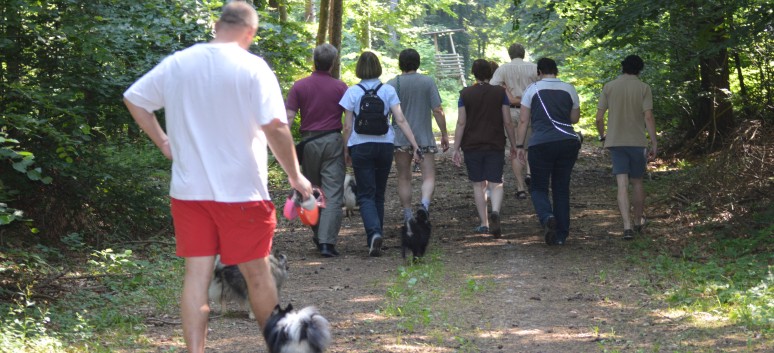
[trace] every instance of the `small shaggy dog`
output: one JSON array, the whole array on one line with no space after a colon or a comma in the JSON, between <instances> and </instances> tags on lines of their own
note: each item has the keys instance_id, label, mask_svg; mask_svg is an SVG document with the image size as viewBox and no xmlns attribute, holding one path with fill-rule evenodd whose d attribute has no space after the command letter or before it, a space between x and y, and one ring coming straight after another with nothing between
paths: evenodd
<instances>
[{"instance_id":1,"label":"small shaggy dog","mask_svg":"<svg viewBox=\"0 0 774 353\"><path fill-rule=\"evenodd\" d=\"M208 291L209 299L219 304L221 313L226 311L226 302L231 301L235 301L247 307L250 319L254 319L255 316L250 305L246 282L237 265L225 265L221 263L219 255L216 256L214 273ZM278 297L282 286L288 275L288 269L287 258L284 254L269 255L271 267L271 271L275 281Z\"/></svg>"},{"instance_id":2,"label":"small shaggy dog","mask_svg":"<svg viewBox=\"0 0 774 353\"><path fill-rule=\"evenodd\" d=\"M331 342L330 323L319 312L316 307L307 307L300 310L293 310L292 305L289 305L284 309L277 305L268 320L263 333L270 353L322 353L327 349Z\"/></svg>"},{"instance_id":3,"label":"small shaggy dog","mask_svg":"<svg viewBox=\"0 0 774 353\"><path fill-rule=\"evenodd\" d=\"M357 187L355 179L351 174L346 174L344 184L344 205L346 210L345 215L349 218L354 212L354 210L357 205Z\"/></svg>"},{"instance_id":4,"label":"small shaggy dog","mask_svg":"<svg viewBox=\"0 0 774 353\"><path fill-rule=\"evenodd\" d=\"M419 207L411 218L402 226L401 241L402 252L401 253L404 259L406 256L406 249L410 249L413 255L413 259L421 258L425 254L431 234L432 228L429 218L429 214L427 210L422 207Z\"/></svg>"}]
</instances>

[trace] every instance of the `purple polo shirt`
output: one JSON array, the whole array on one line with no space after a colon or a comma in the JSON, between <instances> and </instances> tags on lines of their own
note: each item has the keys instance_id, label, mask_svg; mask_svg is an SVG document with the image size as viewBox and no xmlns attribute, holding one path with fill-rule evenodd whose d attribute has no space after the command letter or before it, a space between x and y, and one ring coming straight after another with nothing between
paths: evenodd
<instances>
[{"instance_id":1,"label":"purple polo shirt","mask_svg":"<svg viewBox=\"0 0 774 353\"><path fill-rule=\"evenodd\" d=\"M288 94L285 106L287 110L296 111L300 110L301 122L300 130L304 132L311 131L342 130L342 115L344 111L339 102L347 89L347 85L341 81L332 77L327 71L314 71L310 76L295 82Z\"/></svg>"}]
</instances>

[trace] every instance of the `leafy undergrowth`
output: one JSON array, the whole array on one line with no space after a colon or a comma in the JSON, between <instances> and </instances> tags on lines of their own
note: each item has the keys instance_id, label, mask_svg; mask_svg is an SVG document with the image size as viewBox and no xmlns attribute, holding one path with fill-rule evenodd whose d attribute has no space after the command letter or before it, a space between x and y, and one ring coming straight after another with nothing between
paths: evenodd
<instances>
[{"instance_id":1,"label":"leafy undergrowth","mask_svg":"<svg viewBox=\"0 0 774 353\"><path fill-rule=\"evenodd\" d=\"M32 281L24 288L9 294L11 299L0 303L0 352L112 352L120 348L132 350L147 343L143 335L148 320L160 320L176 311L182 261L172 256L166 243L160 240L162 247L150 240L144 250L147 256L143 259L139 258L130 250L114 251L110 249L90 251L87 258L50 265L53 261L42 257L26 258L32 262L22 263L11 261L13 254L0 260L0 269L3 273L28 271L29 266L39 266L48 267L51 274L47 280ZM76 262L86 266L73 266Z\"/></svg>"},{"instance_id":2,"label":"leafy undergrowth","mask_svg":"<svg viewBox=\"0 0 774 353\"><path fill-rule=\"evenodd\" d=\"M649 269L651 279L655 279L654 295L667 301L674 315L690 317L697 325L739 325L760 335L771 337L774 331L774 210L774 146L770 142L774 136L774 129L759 122L749 122L739 128L737 138L725 149L711 155L700 161L671 161L670 165L683 167L676 173L665 172L664 177L649 185L648 193L656 199L654 206L669 223L683 226L680 231L657 238L655 243L641 244L641 253L631 258L640 266Z\"/></svg>"}]
</instances>

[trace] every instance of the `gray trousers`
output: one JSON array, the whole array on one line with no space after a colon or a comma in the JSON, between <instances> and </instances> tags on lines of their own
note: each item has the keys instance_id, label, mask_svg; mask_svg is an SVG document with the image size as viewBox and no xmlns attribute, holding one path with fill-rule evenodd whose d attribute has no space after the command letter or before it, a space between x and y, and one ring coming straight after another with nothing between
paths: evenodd
<instances>
[{"instance_id":1,"label":"gray trousers","mask_svg":"<svg viewBox=\"0 0 774 353\"><path fill-rule=\"evenodd\" d=\"M332 133L314 140L306 144L303 150L303 157L301 165L303 174L313 185L321 188L326 198L326 208L322 209L318 225L312 228L314 232L314 237L322 244L336 244L343 217L342 207L343 197L343 186L345 175L345 164L343 154L344 142L341 133Z\"/></svg>"}]
</instances>

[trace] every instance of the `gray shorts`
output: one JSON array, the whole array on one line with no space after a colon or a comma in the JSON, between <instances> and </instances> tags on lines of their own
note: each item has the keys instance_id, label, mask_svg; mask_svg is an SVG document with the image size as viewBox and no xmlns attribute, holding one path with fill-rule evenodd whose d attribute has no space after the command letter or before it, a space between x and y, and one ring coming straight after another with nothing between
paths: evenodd
<instances>
[{"instance_id":1,"label":"gray shorts","mask_svg":"<svg viewBox=\"0 0 774 353\"><path fill-rule=\"evenodd\" d=\"M613 175L626 174L631 178L635 179L639 179L643 178L646 170L647 160L647 149L644 147L637 147L620 146L609 148L612 160L612 171Z\"/></svg>"}]
</instances>

